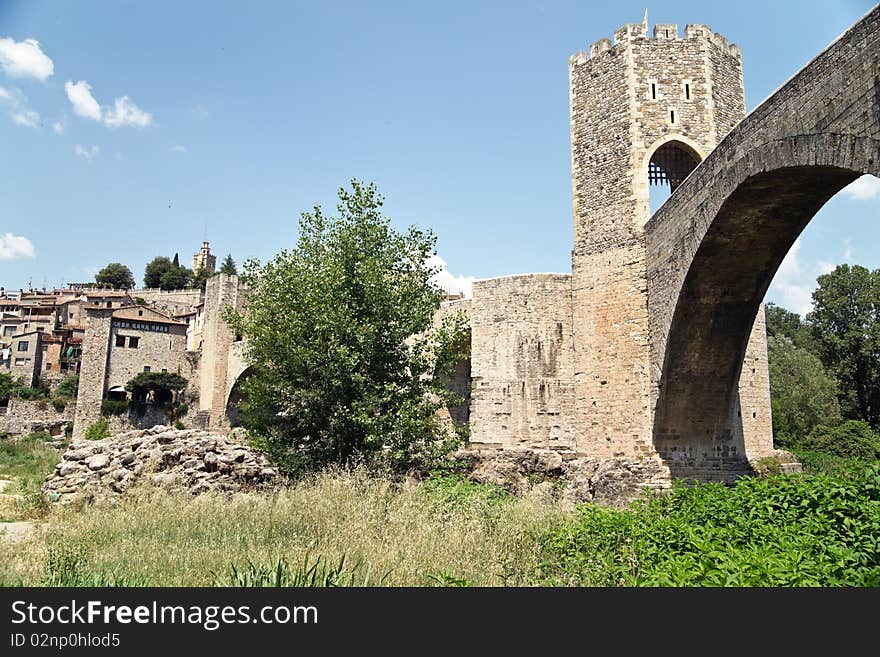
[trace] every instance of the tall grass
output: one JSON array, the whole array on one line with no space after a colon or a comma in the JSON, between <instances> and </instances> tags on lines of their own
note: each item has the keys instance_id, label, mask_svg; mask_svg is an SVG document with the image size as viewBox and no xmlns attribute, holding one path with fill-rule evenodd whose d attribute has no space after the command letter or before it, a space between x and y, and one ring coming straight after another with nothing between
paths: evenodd
<instances>
[{"instance_id":1,"label":"tall grass","mask_svg":"<svg viewBox=\"0 0 880 657\"><path fill-rule=\"evenodd\" d=\"M337 472L318 475L269 496L241 494L228 498L218 495L191 495L146 489L116 504L64 509L52 514L48 529L40 536L11 545L0 544L0 584L39 584L45 579L47 549L64 544L77 555L76 577L106 577L158 586L207 585L273 585L273 577L286 581L349 585L436 585L440 582L464 582L482 585L517 585L527 583L535 569L540 537L566 513L560 507L534 500L512 498L493 488L444 479L425 484L400 485L362 472Z\"/></svg>"}]
</instances>

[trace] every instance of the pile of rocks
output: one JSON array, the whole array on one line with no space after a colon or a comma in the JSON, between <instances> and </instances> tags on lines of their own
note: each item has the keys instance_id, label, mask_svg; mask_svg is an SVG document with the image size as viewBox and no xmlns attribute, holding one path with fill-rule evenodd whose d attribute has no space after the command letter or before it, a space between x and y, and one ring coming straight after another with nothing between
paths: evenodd
<instances>
[{"instance_id":1,"label":"pile of rocks","mask_svg":"<svg viewBox=\"0 0 880 657\"><path fill-rule=\"evenodd\" d=\"M279 471L261 454L229 437L198 430L175 430L165 426L156 426L149 429L129 431L98 441L77 440L72 443L63 455L54 472L42 486L51 501L66 502L78 497L90 499L121 494L143 480L158 486L181 487L194 494L212 491L233 491L248 490L280 483Z\"/></svg>"},{"instance_id":2,"label":"pile of rocks","mask_svg":"<svg viewBox=\"0 0 880 657\"><path fill-rule=\"evenodd\" d=\"M460 450L454 457L467 464L469 478L478 482L498 485L515 494L545 494L575 503L592 502L609 506L623 507L642 496L645 489L660 490L670 488L670 473L659 459L635 459L621 458L599 459L586 457L570 453L522 448L503 450Z\"/></svg>"}]
</instances>

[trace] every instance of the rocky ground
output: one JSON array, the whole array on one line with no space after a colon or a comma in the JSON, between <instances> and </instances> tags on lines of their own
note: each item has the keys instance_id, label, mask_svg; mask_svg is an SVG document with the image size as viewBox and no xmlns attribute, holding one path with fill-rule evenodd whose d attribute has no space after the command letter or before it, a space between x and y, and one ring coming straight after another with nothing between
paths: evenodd
<instances>
[{"instance_id":1,"label":"rocky ground","mask_svg":"<svg viewBox=\"0 0 880 657\"><path fill-rule=\"evenodd\" d=\"M548 494L574 503L593 502L609 506L624 506L643 495L645 489L662 490L670 486L669 472L658 459L594 459L569 453L521 448L505 450L460 450L454 457L467 464L469 478L478 482L496 484L516 494Z\"/></svg>"},{"instance_id":2,"label":"rocky ground","mask_svg":"<svg viewBox=\"0 0 880 657\"><path fill-rule=\"evenodd\" d=\"M198 430L176 430L166 426L156 426L149 429L129 431L98 441L77 440L70 444L53 473L42 487L51 502L68 502L77 498L113 497L122 494L138 483L145 482L161 486L182 487L195 494L211 491L230 492L264 487L280 482L278 470L261 454L231 437Z\"/></svg>"}]
</instances>

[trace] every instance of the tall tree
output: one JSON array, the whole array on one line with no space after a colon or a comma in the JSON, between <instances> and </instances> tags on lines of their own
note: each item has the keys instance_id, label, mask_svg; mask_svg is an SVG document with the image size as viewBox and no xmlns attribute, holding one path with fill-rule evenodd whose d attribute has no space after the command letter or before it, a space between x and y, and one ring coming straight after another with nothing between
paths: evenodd
<instances>
[{"instance_id":1,"label":"tall tree","mask_svg":"<svg viewBox=\"0 0 880 657\"><path fill-rule=\"evenodd\" d=\"M818 425L833 426L841 422L837 384L834 378L827 373L821 361L807 350L796 346L787 336L777 335L768 337L769 365L773 430L776 441L781 446L796 446Z\"/></svg>"},{"instance_id":2,"label":"tall tree","mask_svg":"<svg viewBox=\"0 0 880 657\"><path fill-rule=\"evenodd\" d=\"M845 418L865 420L876 430L880 427L880 270L871 271L859 265L851 266L844 264L818 278L818 288L813 292L814 311L807 316L823 362L838 380L841 392L840 401Z\"/></svg>"},{"instance_id":3,"label":"tall tree","mask_svg":"<svg viewBox=\"0 0 880 657\"><path fill-rule=\"evenodd\" d=\"M112 262L107 265L96 274L95 279L97 284L107 287L111 287L119 289L130 289L134 287L135 283L131 270L124 264L117 262Z\"/></svg>"},{"instance_id":4,"label":"tall tree","mask_svg":"<svg viewBox=\"0 0 880 657\"><path fill-rule=\"evenodd\" d=\"M161 280L162 275L173 268L171 260L164 256L156 256L153 260L148 263L145 268L144 279L144 285L148 288L160 288Z\"/></svg>"},{"instance_id":5,"label":"tall tree","mask_svg":"<svg viewBox=\"0 0 880 657\"><path fill-rule=\"evenodd\" d=\"M810 326L802 320L801 316L771 302L765 305L766 325L766 330L768 337L787 337L795 346L807 349L813 353L818 353L818 349L812 334Z\"/></svg>"},{"instance_id":6,"label":"tall tree","mask_svg":"<svg viewBox=\"0 0 880 657\"><path fill-rule=\"evenodd\" d=\"M220 267L219 272L223 274L234 275L238 273L236 264L231 255L232 254L227 254Z\"/></svg>"},{"instance_id":7,"label":"tall tree","mask_svg":"<svg viewBox=\"0 0 880 657\"><path fill-rule=\"evenodd\" d=\"M291 251L283 250L264 266L253 260L246 262L242 278L251 289L246 314L231 312L227 316L234 330L248 339L248 359L255 365L254 374L241 383L246 398L240 409L243 424L257 437L255 442L292 473L333 463L374 462L404 469L428 462L450 447L457 438L449 426L440 422L436 413L447 394L435 372L438 367L437 354L450 352L437 345L452 342L452 330L433 342L429 335L442 292L430 279L437 270L426 265L436 241L432 234L413 227L400 234L380 212L383 202L374 185L352 181L350 190L339 189L338 217L326 216L320 206L301 215L298 244ZM448 357L438 365L448 368Z\"/></svg>"},{"instance_id":8,"label":"tall tree","mask_svg":"<svg viewBox=\"0 0 880 657\"><path fill-rule=\"evenodd\" d=\"M193 275L191 270L185 267L175 266L174 262L164 256L157 256L145 266L144 285L149 288L160 288L164 290L183 289L189 286Z\"/></svg>"}]
</instances>

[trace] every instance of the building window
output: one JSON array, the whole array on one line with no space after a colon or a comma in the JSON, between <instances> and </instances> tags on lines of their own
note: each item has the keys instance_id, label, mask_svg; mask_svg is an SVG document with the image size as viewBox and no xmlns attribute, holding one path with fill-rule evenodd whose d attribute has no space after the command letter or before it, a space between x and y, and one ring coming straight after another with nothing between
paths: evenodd
<instances>
[{"instance_id":1,"label":"building window","mask_svg":"<svg viewBox=\"0 0 880 657\"><path fill-rule=\"evenodd\" d=\"M17 351L21 352L25 352L29 350L29 341L19 341L18 344Z\"/></svg>"},{"instance_id":2,"label":"building window","mask_svg":"<svg viewBox=\"0 0 880 657\"><path fill-rule=\"evenodd\" d=\"M684 86L685 90L685 98L686 100L690 100L690 84L686 82Z\"/></svg>"},{"instance_id":3,"label":"building window","mask_svg":"<svg viewBox=\"0 0 880 657\"><path fill-rule=\"evenodd\" d=\"M123 335L118 335L117 333L115 343L116 347L124 347L125 345L125 336Z\"/></svg>"},{"instance_id":4,"label":"building window","mask_svg":"<svg viewBox=\"0 0 880 657\"><path fill-rule=\"evenodd\" d=\"M656 91L656 83L651 83L650 87L651 95L652 100L656 100L657 96Z\"/></svg>"},{"instance_id":5,"label":"building window","mask_svg":"<svg viewBox=\"0 0 880 657\"><path fill-rule=\"evenodd\" d=\"M74 318L74 313L72 312L69 313L69 318L72 319Z\"/></svg>"},{"instance_id":6,"label":"building window","mask_svg":"<svg viewBox=\"0 0 880 657\"><path fill-rule=\"evenodd\" d=\"M144 366L143 370L146 374L147 373L151 371L151 367L149 366Z\"/></svg>"},{"instance_id":7,"label":"building window","mask_svg":"<svg viewBox=\"0 0 880 657\"><path fill-rule=\"evenodd\" d=\"M675 124L675 110L671 110L670 113L670 122L671 124Z\"/></svg>"},{"instance_id":8,"label":"building window","mask_svg":"<svg viewBox=\"0 0 880 657\"><path fill-rule=\"evenodd\" d=\"M143 310L139 310L138 313L139 316L143 316Z\"/></svg>"},{"instance_id":9,"label":"building window","mask_svg":"<svg viewBox=\"0 0 880 657\"><path fill-rule=\"evenodd\" d=\"M31 359L25 358L16 358L15 361L15 365L18 366L24 366L28 364L30 360Z\"/></svg>"},{"instance_id":10,"label":"building window","mask_svg":"<svg viewBox=\"0 0 880 657\"><path fill-rule=\"evenodd\" d=\"M112 308L112 303L113 302L109 301L105 303L107 308Z\"/></svg>"},{"instance_id":11,"label":"building window","mask_svg":"<svg viewBox=\"0 0 880 657\"><path fill-rule=\"evenodd\" d=\"M133 337L129 337L129 348L138 348L139 339L140 338L136 337L131 336Z\"/></svg>"}]
</instances>

